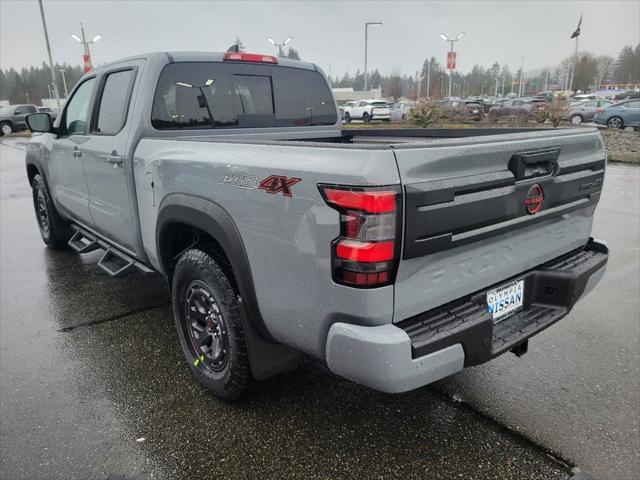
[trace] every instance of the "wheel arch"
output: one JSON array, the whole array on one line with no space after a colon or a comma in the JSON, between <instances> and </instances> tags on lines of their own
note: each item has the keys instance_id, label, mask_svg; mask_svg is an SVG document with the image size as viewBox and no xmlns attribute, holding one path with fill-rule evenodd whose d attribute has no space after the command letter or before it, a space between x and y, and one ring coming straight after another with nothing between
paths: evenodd
<instances>
[{"instance_id":1,"label":"wheel arch","mask_svg":"<svg viewBox=\"0 0 640 480\"><path fill-rule=\"evenodd\" d=\"M34 177L39 174L40 175L44 177L42 172L41 172L39 167L33 163L27 161L26 168L29 185L32 185Z\"/></svg>"},{"instance_id":2,"label":"wheel arch","mask_svg":"<svg viewBox=\"0 0 640 480\"><path fill-rule=\"evenodd\" d=\"M251 321L264 339L273 340L265 324L259 309L250 267L246 251L239 230L229 213L217 203L201 197L183 194L171 194L163 199L159 207L155 233L157 256L162 272L167 278L170 286L175 265L176 255L180 253L179 246L177 253L174 241L184 227L190 227L206 234L214 243L214 249L223 255L228 263L234 281L242 300L243 307Z\"/></svg>"}]
</instances>

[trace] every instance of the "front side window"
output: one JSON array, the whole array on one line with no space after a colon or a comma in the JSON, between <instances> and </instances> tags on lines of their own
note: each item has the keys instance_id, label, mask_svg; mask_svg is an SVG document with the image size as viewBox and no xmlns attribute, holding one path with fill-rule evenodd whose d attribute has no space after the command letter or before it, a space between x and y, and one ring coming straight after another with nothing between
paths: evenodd
<instances>
[{"instance_id":1,"label":"front side window","mask_svg":"<svg viewBox=\"0 0 640 480\"><path fill-rule=\"evenodd\" d=\"M169 64L161 74L155 94L151 121L155 129L232 128L251 128L281 126L321 125L334 124L337 120L335 105L325 81L319 73L294 68L257 65L248 66L240 73L234 71L233 64L214 62L200 63L185 62Z\"/></svg>"},{"instance_id":2,"label":"front side window","mask_svg":"<svg viewBox=\"0 0 640 480\"><path fill-rule=\"evenodd\" d=\"M91 78L80 85L69 102L64 113L64 118L61 124L62 129L61 133L62 135L85 134L90 108L90 102L96 79Z\"/></svg>"},{"instance_id":3,"label":"front side window","mask_svg":"<svg viewBox=\"0 0 640 480\"><path fill-rule=\"evenodd\" d=\"M134 77L134 70L126 70L112 73L107 75L104 86L99 106L96 132L101 134L114 135L118 133L125 125L129 102L129 96L131 83Z\"/></svg>"}]
</instances>

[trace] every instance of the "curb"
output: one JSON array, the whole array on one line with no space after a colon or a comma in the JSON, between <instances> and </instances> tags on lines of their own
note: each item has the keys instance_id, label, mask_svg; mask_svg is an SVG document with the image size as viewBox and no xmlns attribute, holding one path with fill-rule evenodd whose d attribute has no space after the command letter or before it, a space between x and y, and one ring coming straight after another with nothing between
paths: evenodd
<instances>
[{"instance_id":1,"label":"curb","mask_svg":"<svg viewBox=\"0 0 640 480\"><path fill-rule=\"evenodd\" d=\"M640 153L634 153L612 152L608 152L607 157L609 162L615 162L635 164L640 164Z\"/></svg>"}]
</instances>

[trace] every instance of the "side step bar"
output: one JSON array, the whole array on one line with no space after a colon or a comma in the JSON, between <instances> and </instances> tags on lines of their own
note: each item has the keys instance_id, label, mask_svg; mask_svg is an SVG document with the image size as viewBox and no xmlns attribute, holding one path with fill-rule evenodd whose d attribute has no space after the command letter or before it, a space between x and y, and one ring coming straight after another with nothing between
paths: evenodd
<instances>
[{"instance_id":1,"label":"side step bar","mask_svg":"<svg viewBox=\"0 0 640 480\"><path fill-rule=\"evenodd\" d=\"M100 250L105 251L96 265L113 277L119 277L131 273L137 269L146 274L153 274L155 271L124 253L108 243L98 238L84 229L76 225L71 225L74 233L68 243L71 248L78 253L82 254Z\"/></svg>"}]
</instances>

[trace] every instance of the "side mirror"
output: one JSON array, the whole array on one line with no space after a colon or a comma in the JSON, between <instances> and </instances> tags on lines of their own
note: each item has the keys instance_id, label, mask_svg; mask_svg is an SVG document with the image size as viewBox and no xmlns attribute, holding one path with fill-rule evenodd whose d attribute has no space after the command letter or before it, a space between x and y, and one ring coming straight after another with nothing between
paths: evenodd
<instances>
[{"instance_id":1,"label":"side mirror","mask_svg":"<svg viewBox=\"0 0 640 480\"><path fill-rule=\"evenodd\" d=\"M50 114L43 112L38 113L34 113L27 116L25 120L28 127L31 132L48 133L53 133L53 123Z\"/></svg>"}]
</instances>

